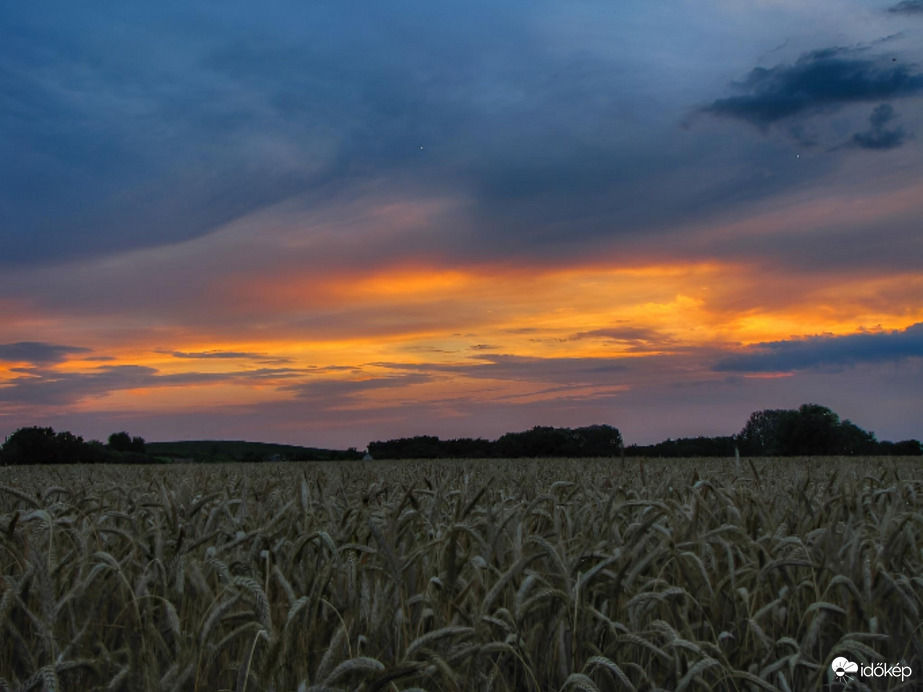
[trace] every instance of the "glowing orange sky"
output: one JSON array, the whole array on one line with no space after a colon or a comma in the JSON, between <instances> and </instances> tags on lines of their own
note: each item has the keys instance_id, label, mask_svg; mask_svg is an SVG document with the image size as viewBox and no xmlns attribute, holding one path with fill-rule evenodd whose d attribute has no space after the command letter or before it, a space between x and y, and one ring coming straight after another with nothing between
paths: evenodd
<instances>
[{"instance_id":1,"label":"glowing orange sky","mask_svg":"<svg viewBox=\"0 0 923 692\"><path fill-rule=\"evenodd\" d=\"M713 352L801 336L853 334L869 324L880 330L901 330L923 320L923 309L907 286L923 289L923 278L913 275L831 280L816 285L810 276L767 276L747 265L678 263L625 268L590 265L561 268L494 266L400 266L352 275L330 275L304 279L272 274L236 284L229 293L231 313L238 297L246 313L257 303L266 316L291 314L321 306L329 314L373 316L358 327L345 322L314 336L307 328L265 330L242 327L237 339L182 327L162 326L158 337L168 348L151 349L149 332L138 341L120 319L120 333L109 331L104 342L93 339L104 320L51 320L55 328L70 332L69 339L93 349L91 354L76 354L53 367L57 373L79 373L101 367L144 366L165 377L195 374L203 380L124 387L75 402L77 411L128 412L194 410L225 405L255 405L294 398L285 388L294 371L312 381L363 382L427 365L458 366L433 380L392 388L374 388L334 408L388 407L406 401L437 402L450 397L517 398L523 403L548 398L549 382L467 377L464 369L488 353L536 359L601 359L673 356L682 363L685 354ZM611 394L659 378L654 372L625 376L623 384L575 382L569 394L588 398L597 390ZM245 374L256 369L254 354L269 368L284 368L257 381ZM12 378L19 363L5 363L0 376ZM701 372L701 364L692 360L679 367ZM875 301L881 295L903 296L905 300ZM750 308L739 308L749 295Z\"/></svg>"}]
</instances>

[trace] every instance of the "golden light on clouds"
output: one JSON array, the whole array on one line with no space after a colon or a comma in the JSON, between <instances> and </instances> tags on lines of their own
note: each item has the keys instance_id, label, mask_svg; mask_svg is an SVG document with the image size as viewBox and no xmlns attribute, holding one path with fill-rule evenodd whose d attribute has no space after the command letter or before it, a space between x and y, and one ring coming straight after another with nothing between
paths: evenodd
<instances>
[{"instance_id":1,"label":"golden light on clouds","mask_svg":"<svg viewBox=\"0 0 923 692\"><path fill-rule=\"evenodd\" d=\"M220 273L210 285L208 315L199 321L192 312L145 326L140 314L126 319L109 309L72 316L58 314L43 318L66 343L80 347L46 363L0 361L0 378L26 392L43 381L51 388L47 405L36 395L41 410L59 410L54 388L72 390L68 410L87 415L170 416L234 410L241 416L264 407L288 406L294 411L324 411L326 418L303 422L314 428L343 425L338 415L362 422L399 421L405 407L419 407L434 419L463 419L479 406L531 407L554 406L557 410L620 397L632 398L639 388L667 386L681 378L718 383L727 375L712 368L721 358L752 345L823 335L844 336L867 330L898 331L923 321L923 308L914 296L923 293L923 280L912 273L850 275L769 269L752 262L571 263L566 265L416 262L345 271L254 270L236 278ZM785 371L741 373L746 380L769 383L790 377Z\"/></svg>"},{"instance_id":2,"label":"golden light on clouds","mask_svg":"<svg viewBox=\"0 0 923 692\"><path fill-rule=\"evenodd\" d=\"M189 328L163 329L161 349L152 352L145 342L92 343L90 331L80 342L115 359L107 365L126 363L151 367L167 374L189 372L222 373L248 368L280 366L258 362L278 359L292 367L366 367L375 362L451 362L489 352L538 357L637 357L697 346L744 345L821 334L847 335L864 328L902 329L923 319L923 310L905 288L922 284L916 276L826 278L820 283L805 275L765 275L745 265L710 262L621 268L592 265L562 269L542 267L396 267L348 277L316 276L303 282L284 276L268 276L244 284L237 289L256 296L272 327L268 330L245 325L229 328L221 325L212 339L205 324L189 339ZM78 353L59 368L76 370L92 364ZM228 307L232 326L236 294ZM883 294L893 295L888 304L875 299Z\"/></svg>"},{"instance_id":3,"label":"golden light on clouds","mask_svg":"<svg viewBox=\"0 0 923 692\"><path fill-rule=\"evenodd\" d=\"M74 408L79 411L92 411L101 410L121 413L162 412L178 413L199 411L205 408L219 408L223 406L244 404L257 406L262 403L278 401L280 397L279 392L272 388L245 383L240 384L216 382L178 385L144 386L135 388L115 389L97 397L83 399Z\"/></svg>"}]
</instances>

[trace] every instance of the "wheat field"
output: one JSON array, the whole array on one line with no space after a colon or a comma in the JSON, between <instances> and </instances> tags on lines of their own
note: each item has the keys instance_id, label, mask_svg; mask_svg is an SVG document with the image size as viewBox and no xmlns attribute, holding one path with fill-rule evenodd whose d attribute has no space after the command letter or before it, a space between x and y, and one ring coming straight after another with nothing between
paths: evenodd
<instances>
[{"instance_id":1,"label":"wheat field","mask_svg":"<svg viewBox=\"0 0 923 692\"><path fill-rule=\"evenodd\" d=\"M64 467L0 467L0 690L368 690L743 690L914 689L923 681L923 474L918 459L646 460L545 460ZM915 675L840 685L829 666L838 655L860 663L909 664Z\"/></svg>"}]
</instances>

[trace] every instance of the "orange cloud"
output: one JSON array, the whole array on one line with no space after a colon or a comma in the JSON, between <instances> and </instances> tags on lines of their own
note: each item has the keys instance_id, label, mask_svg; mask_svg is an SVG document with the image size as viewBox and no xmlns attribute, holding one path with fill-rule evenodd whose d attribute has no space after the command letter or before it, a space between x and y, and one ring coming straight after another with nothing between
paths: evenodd
<instances>
[{"instance_id":1,"label":"orange cloud","mask_svg":"<svg viewBox=\"0 0 923 692\"><path fill-rule=\"evenodd\" d=\"M616 395L634 387L686 377L721 378L708 370L716 355L747 345L818 334L848 335L864 328L898 330L923 320L923 277L912 273L850 275L762 269L754 263L676 261L627 266L601 261L568 266L440 263L419 261L366 270L313 272L261 271L214 284L206 304L215 304L214 315L196 324L187 314L145 325L143 315L35 315L48 341L87 348L49 367L42 377L68 387L75 411L202 411L225 406L299 401L298 383L340 393L338 399L313 398L313 405L344 411L389 410L413 401L449 417L475 402L525 403ZM602 378L574 366L582 360L601 365L628 358L640 364L624 373L611 370ZM0 363L0 385L18 382L21 391L42 393L9 363ZM147 369L145 376L117 378L119 366ZM530 359L518 369L492 355ZM552 369L566 366L574 374L554 379ZM426 371L427 377L393 376L403 368L406 375ZM92 384L92 394L80 395L83 382Z\"/></svg>"},{"instance_id":2,"label":"orange cloud","mask_svg":"<svg viewBox=\"0 0 923 692\"><path fill-rule=\"evenodd\" d=\"M490 343L494 351L541 357L588 357L668 353L679 347L749 344L823 332L846 335L862 327L902 328L923 319L923 308L912 298L923 290L923 277L902 275L888 277L812 276L795 273L761 273L752 266L713 262L697 264L676 263L627 268L597 265L564 268L492 266L396 266L348 275L321 275L308 278L274 275L244 282L225 298L236 307L243 306L242 322L220 326L210 338L208 324L197 334L189 328L163 331L162 344L178 351L258 353L268 358L286 358L299 367L356 366L382 360L412 363L424 361L445 362L468 357L473 346ZM144 349L151 340L147 334L142 342L127 341L116 349L98 347L123 362L146 365L171 373L195 371L220 372L254 366L250 358L181 359ZM653 335L643 341L613 337L614 328L630 328ZM246 320L258 309L269 330Z\"/></svg>"}]
</instances>

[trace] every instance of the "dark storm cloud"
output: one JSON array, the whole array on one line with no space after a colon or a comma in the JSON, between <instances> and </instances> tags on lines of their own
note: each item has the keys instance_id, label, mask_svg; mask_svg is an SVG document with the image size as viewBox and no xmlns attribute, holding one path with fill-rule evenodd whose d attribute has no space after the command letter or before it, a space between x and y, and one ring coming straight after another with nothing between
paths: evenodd
<instances>
[{"instance_id":1,"label":"dark storm cloud","mask_svg":"<svg viewBox=\"0 0 923 692\"><path fill-rule=\"evenodd\" d=\"M893 108L890 104L881 104L875 108L869 118L869 130L854 134L852 141L853 145L862 148L878 150L892 149L901 146L906 140L906 134L902 126L890 128L886 127L897 117Z\"/></svg>"},{"instance_id":2,"label":"dark storm cloud","mask_svg":"<svg viewBox=\"0 0 923 692\"><path fill-rule=\"evenodd\" d=\"M168 122L161 110L165 104L153 95L161 85L145 83L149 76L132 69L143 66L103 58L100 47L82 46L74 36L59 30L54 38L45 35L46 28L27 21L20 25L14 12L4 24L3 61L0 78L5 97L1 117L6 165L0 166L1 200L8 211L2 246L5 261L32 259L34 255L78 254L90 249L119 249L145 243L144 236L167 241L183 238L209 215L206 209L190 207L177 186L163 175L170 167L162 156L176 145L176 123ZM176 212L168 213L165 197L173 197L177 204ZM80 17L66 17L62 24L82 24ZM53 48L45 41L59 41Z\"/></svg>"},{"instance_id":3,"label":"dark storm cloud","mask_svg":"<svg viewBox=\"0 0 923 692\"><path fill-rule=\"evenodd\" d=\"M44 365L56 363L66 360L69 355L74 354L89 353L91 349L82 347L59 345L42 342L16 342L18 343L0 344L0 361L15 362L25 362Z\"/></svg>"},{"instance_id":4,"label":"dark storm cloud","mask_svg":"<svg viewBox=\"0 0 923 692\"><path fill-rule=\"evenodd\" d=\"M715 371L747 372L782 372L819 369L840 368L861 363L878 363L923 356L923 323L918 323L902 331L863 333L845 336L818 336L805 339L764 343L749 348L745 353L724 358L713 367Z\"/></svg>"},{"instance_id":5,"label":"dark storm cloud","mask_svg":"<svg viewBox=\"0 0 923 692\"><path fill-rule=\"evenodd\" d=\"M346 4L299 3L258 15L245 3L228 2L217 12L191 10L183 2L112 8L101 31L99 17L63 2L47 14L16 8L0 28L0 88L6 97L0 115L0 203L9 221L0 233L0 264L27 264L183 242L209 233L228 221L292 198L308 207L349 213L362 184L392 181L390 193L411 199L450 192L464 208L413 244L416 251L463 256L529 255L558 258L583 251L583 242L669 226L678 215L717 208L736 196L761 196L798 183L797 172L775 177L697 173L693 186L686 170L711 148L708 137L689 138L658 107L680 99L668 90L655 98L639 93L655 81L655 66L637 58L550 47L532 24L541 6L518 2L436 6L404 0L358 11ZM391 243L381 252L406 254L407 243Z\"/></svg>"},{"instance_id":6,"label":"dark storm cloud","mask_svg":"<svg viewBox=\"0 0 923 692\"><path fill-rule=\"evenodd\" d=\"M289 4L282 10L254 15L245 3L229 3L216 13L169 2L143 8L111 7L102 30L99 17L65 3L41 13L10 7L0 28L0 92L4 93L0 119L0 203L7 220L0 236L0 263L30 262L174 243L203 235L234 218L284 199L390 172L431 167L430 159L447 156L465 123L477 114L480 91L501 93L518 68L502 67L530 54L522 30L509 21L510 9L488 7L489 23L460 11L437 11L409 0L388 9Z\"/></svg>"},{"instance_id":7,"label":"dark storm cloud","mask_svg":"<svg viewBox=\"0 0 923 692\"><path fill-rule=\"evenodd\" d=\"M903 0L887 10L892 13L904 13L908 14L923 13L923 0Z\"/></svg>"},{"instance_id":8,"label":"dark storm cloud","mask_svg":"<svg viewBox=\"0 0 923 692\"><path fill-rule=\"evenodd\" d=\"M183 25L182 13L112 8L105 21L116 31L98 30L93 15L61 5L50 23L44 14L10 11L0 32L0 81L4 94L0 141L7 165L0 166L1 202L9 214L1 241L5 261L28 261L41 257L71 256L170 243L201 235L229 219L303 190L334 161L322 135L295 118L286 117L260 92L210 69L205 59L217 46L230 44L234 31L231 16L197 21L195 39ZM160 27L152 32L145 19Z\"/></svg>"},{"instance_id":9,"label":"dark storm cloud","mask_svg":"<svg viewBox=\"0 0 923 692\"><path fill-rule=\"evenodd\" d=\"M910 66L884 58L878 58L861 49L843 48L828 48L805 53L793 64L780 64L770 68L757 67L752 70L744 80L733 85L740 95L718 99L702 109L705 113L742 120L763 128L786 118L836 110L849 104L912 96L923 93L923 75Z\"/></svg>"}]
</instances>

